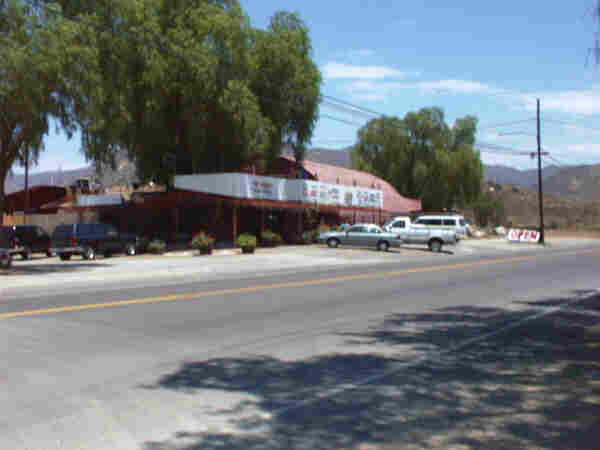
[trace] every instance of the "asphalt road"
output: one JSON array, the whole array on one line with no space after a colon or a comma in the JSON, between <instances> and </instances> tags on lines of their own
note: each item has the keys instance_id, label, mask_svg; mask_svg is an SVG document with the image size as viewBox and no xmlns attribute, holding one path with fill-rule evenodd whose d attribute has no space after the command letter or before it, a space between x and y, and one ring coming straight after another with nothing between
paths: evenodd
<instances>
[{"instance_id":1,"label":"asphalt road","mask_svg":"<svg viewBox=\"0 0 600 450\"><path fill-rule=\"evenodd\" d=\"M425 259L347 268L278 273L268 276L219 279L148 286L106 282L106 287L62 292L40 289L0 297L0 355L5 367L0 373L0 449L166 449L411 448L593 448L592 430L600 426L600 393L597 351L583 343L582 328L600 322L598 302L600 245L584 249L563 249L507 255L465 255L452 259Z\"/></svg>"}]
</instances>

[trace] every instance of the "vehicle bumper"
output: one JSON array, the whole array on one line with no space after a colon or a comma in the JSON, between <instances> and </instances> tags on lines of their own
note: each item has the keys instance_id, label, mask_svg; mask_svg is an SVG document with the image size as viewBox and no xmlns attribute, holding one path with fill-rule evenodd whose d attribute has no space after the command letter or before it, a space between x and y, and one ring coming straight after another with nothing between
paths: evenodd
<instances>
[{"instance_id":1,"label":"vehicle bumper","mask_svg":"<svg viewBox=\"0 0 600 450\"><path fill-rule=\"evenodd\" d=\"M83 253L83 248L79 246L75 246L71 247L52 247L50 248L50 252L54 254L63 254L67 253L72 254L79 254Z\"/></svg>"}]
</instances>

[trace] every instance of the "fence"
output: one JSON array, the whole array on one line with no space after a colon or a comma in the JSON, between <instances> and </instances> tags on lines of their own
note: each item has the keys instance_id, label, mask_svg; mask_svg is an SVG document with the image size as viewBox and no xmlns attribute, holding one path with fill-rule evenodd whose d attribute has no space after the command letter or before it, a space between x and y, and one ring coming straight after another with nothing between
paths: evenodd
<instances>
[{"instance_id":1,"label":"fence","mask_svg":"<svg viewBox=\"0 0 600 450\"><path fill-rule=\"evenodd\" d=\"M47 232L52 233L58 224L63 224L76 223L80 222L79 214L75 212L62 212L60 211L56 214L50 214L46 215L38 214L33 214L26 217L22 215L4 215L2 221L3 226L22 225L27 224L30 225L37 225L41 227Z\"/></svg>"},{"instance_id":2,"label":"fence","mask_svg":"<svg viewBox=\"0 0 600 450\"><path fill-rule=\"evenodd\" d=\"M18 225L22 225L25 223L24 218L25 220L24 216L20 215L3 215L1 225L8 226Z\"/></svg>"}]
</instances>

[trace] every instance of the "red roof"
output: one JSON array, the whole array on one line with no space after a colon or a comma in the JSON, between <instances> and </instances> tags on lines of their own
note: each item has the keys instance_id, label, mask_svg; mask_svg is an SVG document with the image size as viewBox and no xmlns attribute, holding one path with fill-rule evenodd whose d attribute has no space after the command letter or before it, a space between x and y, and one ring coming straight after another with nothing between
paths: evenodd
<instances>
[{"instance_id":1,"label":"red roof","mask_svg":"<svg viewBox=\"0 0 600 450\"><path fill-rule=\"evenodd\" d=\"M29 207L30 211L36 211L40 209L42 205L59 200L66 195L67 191L64 187L54 186L46 186L42 185L29 188ZM23 211L25 208L25 191L21 190L5 196L5 211L12 213L16 211Z\"/></svg>"},{"instance_id":2,"label":"red roof","mask_svg":"<svg viewBox=\"0 0 600 450\"><path fill-rule=\"evenodd\" d=\"M413 211L418 211L422 208L420 200L406 198L399 194L391 184L373 175L368 173L336 166L304 160L303 165L304 169L320 181L333 184L337 184L382 190L384 194L384 211L395 213L405 213ZM290 162L296 161L289 157L281 157Z\"/></svg>"}]
</instances>

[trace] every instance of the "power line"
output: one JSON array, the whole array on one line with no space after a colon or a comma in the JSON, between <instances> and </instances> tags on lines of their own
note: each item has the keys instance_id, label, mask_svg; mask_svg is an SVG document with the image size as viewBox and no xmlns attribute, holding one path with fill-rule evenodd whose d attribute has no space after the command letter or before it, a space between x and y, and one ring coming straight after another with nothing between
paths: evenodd
<instances>
[{"instance_id":1,"label":"power line","mask_svg":"<svg viewBox=\"0 0 600 450\"><path fill-rule=\"evenodd\" d=\"M328 95L323 95L323 98L328 99L341 104L344 105L348 106L368 114L374 115L379 117L385 115L381 113L358 105L356 105L351 103L335 97Z\"/></svg>"},{"instance_id":2,"label":"power line","mask_svg":"<svg viewBox=\"0 0 600 450\"><path fill-rule=\"evenodd\" d=\"M321 106L326 107L332 108L340 112L347 113L354 115L358 115L364 118L373 119L373 117L368 113L363 112L355 109L350 108L346 106L324 100L321 102Z\"/></svg>"},{"instance_id":3,"label":"power line","mask_svg":"<svg viewBox=\"0 0 600 450\"><path fill-rule=\"evenodd\" d=\"M344 119L333 116L326 114L320 114L320 117L324 117L324 118L336 121L353 126L362 127L365 125L361 124Z\"/></svg>"},{"instance_id":4,"label":"power line","mask_svg":"<svg viewBox=\"0 0 600 450\"><path fill-rule=\"evenodd\" d=\"M499 123L492 124L488 124L480 128L478 128L478 132L479 131L507 126L515 125L530 122L532 122L536 120L535 118L529 118L531 119L526 119L515 121Z\"/></svg>"},{"instance_id":5,"label":"power line","mask_svg":"<svg viewBox=\"0 0 600 450\"><path fill-rule=\"evenodd\" d=\"M565 125L572 125L581 128L595 131L600 132L600 128L588 126L589 125L584 125L579 122L561 120L553 119L543 119L544 122L548 122L553 123Z\"/></svg>"}]
</instances>

